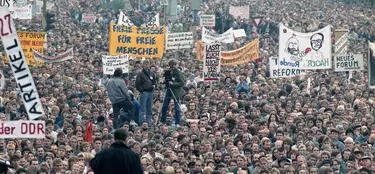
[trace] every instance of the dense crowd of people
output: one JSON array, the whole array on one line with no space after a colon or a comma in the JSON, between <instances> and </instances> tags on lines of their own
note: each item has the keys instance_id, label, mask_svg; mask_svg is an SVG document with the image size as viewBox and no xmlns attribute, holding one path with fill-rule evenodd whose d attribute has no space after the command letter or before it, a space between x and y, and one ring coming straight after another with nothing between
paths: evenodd
<instances>
[{"instance_id":1,"label":"dense crowd of people","mask_svg":"<svg viewBox=\"0 0 375 174\"><path fill-rule=\"evenodd\" d=\"M312 174L316 173L327 174L335 173L346 174L375 172L375 91L368 86L368 71L366 62L364 71L353 72L352 77L348 79L348 73L337 73L332 70L318 70L290 78L269 78L268 58L278 56L278 23L282 23L290 28L298 28L303 32L309 32L331 24L333 29L349 29L349 52L367 55L369 41L375 42L375 8L367 1L353 3L349 1L331 0L327 1L319 0L302 1L292 0L243 0L227 1L221 0L203 1L197 17L191 9L191 1L178 0L178 21L164 20L163 8L158 0L141 1L140 9L132 10L118 9L109 1L73 1L56 0L49 12L55 15L55 28L48 32L46 55L53 56L70 48L74 48L74 59L59 63L48 63L39 67L30 67L46 114L41 120L46 121L46 137L42 139L4 139L0 137L0 159L9 160L13 170L18 173L61 174L92 174L95 170L90 163L97 153L110 147L114 141L116 128L127 129L126 145L138 155L144 173L191 174L237 173L272 174L285 173ZM260 59L245 64L222 67L220 81L206 84L202 79L202 62L196 60L196 48L167 51L162 59L130 59L130 73L124 75L120 72L113 77L103 76L101 56L108 54L108 25L116 21L121 10L128 15L135 25L144 23L151 14L160 13L160 25L165 25L173 32L185 32L195 28L198 41L201 27L194 27L199 14L214 14L226 16L220 23L227 25L213 28L219 30L228 27L245 29L247 37L237 38L234 43L223 45L227 51L239 48L255 39L260 39ZM6 75L6 86L1 93L0 120L26 120L27 115L17 91L17 85L3 55L1 65ZM229 5L250 5L250 16L264 16L263 21L257 29L250 19L241 19L227 14ZM14 20L19 31L42 31L42 15L34 15L32 20ZM108 93L108 89L117 87L115 78L123 78L127 85L115 95ZM166 83L163 76L165 67L172 67L177 79ZM83 13L93 13L98 17L94 23L81 23ZM134 115L125 114L122 110L134 110ZM125 108L129 103L133 103L132 108ZM115 97L124 93L125 98ZM309 77L312 85L306 84ZM165 97L173 102L164 102ZM166 84L172 87L166 91ZM105 161L111 164L119 161ZM123 116L117 119L118 112Z\"/></svg>"}]
</instances>

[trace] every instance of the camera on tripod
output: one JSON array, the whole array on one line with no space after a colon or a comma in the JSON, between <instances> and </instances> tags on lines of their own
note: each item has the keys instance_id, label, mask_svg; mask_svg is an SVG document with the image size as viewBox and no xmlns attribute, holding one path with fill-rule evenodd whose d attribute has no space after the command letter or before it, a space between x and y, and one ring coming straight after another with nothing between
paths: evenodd
<instances>
[{"instance_id":1,"label":"camera on tripod","mask_svg":"<svg viewBox=\"0 0 375 174\"><path fill-rule=\"evenodd\" d=\"M163 84L169 85L169 82L172 81L172 75L170 70L168 69L167 68L164 72L163 77L164 77L164 81Z\"/></svg>"}]
</instances>

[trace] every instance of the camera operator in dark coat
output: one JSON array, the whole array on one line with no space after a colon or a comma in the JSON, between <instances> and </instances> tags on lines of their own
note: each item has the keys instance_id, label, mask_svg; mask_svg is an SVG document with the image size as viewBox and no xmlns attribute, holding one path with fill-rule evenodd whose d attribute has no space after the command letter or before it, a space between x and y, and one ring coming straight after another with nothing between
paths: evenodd
<instances>
[{"instance_id":1,"label":"camera operator in dark coat","mask_svg":"<svg viewBox=\"0 0 375 174\"><path fill-rule=\"evenodd\" d=\"M127 137L127 132L124 128L120 128L115 131L114 135L115 141L110 147L111 148L104 149L95 155L95 158L90 161L90 166L92 170L93 170L95 174L143 174L142 167L139 156L134 152L125 144Z\"/></svg>"},{"instance_id":2,"label":"camera operator in dark coat","mask_svg":"<svg viewBox=\"0 0 375 174\"><path fill-rule=\"evenodd\" d=\"M181 112L180 104L179 104L184 84L185 84L183 75L181 71L177 68L177 61L173 59L172 59L168 62L169 68L165 73L164 76L166 85L165 96L162 107L162 112L161 121L162 123L166 123L166 118L169 104L172 99L174 100L175 114L175 124L178 125L180 124Z\"/></svg>"}]
</instances>

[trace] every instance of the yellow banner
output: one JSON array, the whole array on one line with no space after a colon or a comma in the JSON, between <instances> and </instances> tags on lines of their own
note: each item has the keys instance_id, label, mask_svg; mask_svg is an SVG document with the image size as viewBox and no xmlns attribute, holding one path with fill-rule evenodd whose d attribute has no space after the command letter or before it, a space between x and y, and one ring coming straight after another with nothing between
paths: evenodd
<instances>
[{"instance_id":1,"label":"yellow banner","mask_svg":"<svg viewBox=\"0 0 375 174\"><path fill-rule=\"evenodd\" d=\"M247 63L250 61L255 60L259 58L259 40L255 40L250 43L239 49L231 51L222 51L221 54L221 65L227 66L230 65L236 65L240 64ZM204 46L202 41L197 41L197 48L196 46L197 54L197 58L200 62L201 61L203 60L204 52Z\"/></svg>"},{"instance_id":2,"label":"yellow banner","mask_svg":"<svg viewBox=\"0 0 375 174\"><path fill-rule=\"evenodd\" d=\"M165 27L138 27L134 26L130 27L121 25L110 24L109 41L109 54L113 56L127 54L131 57L160 58L163 56L164 50L165 35L166 29Z\"/></svg>"},{"instance_id":3,"label":"yellow banner","mask_svg":"<svg viewBox=\"0 0 375 174\"><path fill-rule=\"evenodd\" d=\"M26 63L27 62L29 66L38 66L43 65L43 62L36 61L34 58L32 51L33 49L41 53L45 52L44 51L44 42L46 37L46 33L44 32L28 32L18 31L17 33L21 43L21 46L25 55L26 59ZM9 62L8 57L6 57L5 60L5 62Z\"/></svg>"}]
</instances>

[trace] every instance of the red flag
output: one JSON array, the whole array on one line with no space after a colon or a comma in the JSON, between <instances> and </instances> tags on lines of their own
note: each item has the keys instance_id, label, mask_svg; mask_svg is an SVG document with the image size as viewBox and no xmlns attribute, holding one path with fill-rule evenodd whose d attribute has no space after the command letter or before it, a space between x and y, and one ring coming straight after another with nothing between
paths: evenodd
<instances>
[{"instance_id":1,"label":"red flag","mask_svg":"<svg viewBox=\"0 0 375 174\"><path fill-rule=\"evenodd\" d=\"M85 141L88 142L93 142L93 137L92 139L93 133L93 129L92 122L88 122L86 125L85 134Z\"/></svg>"}]
</instances>

